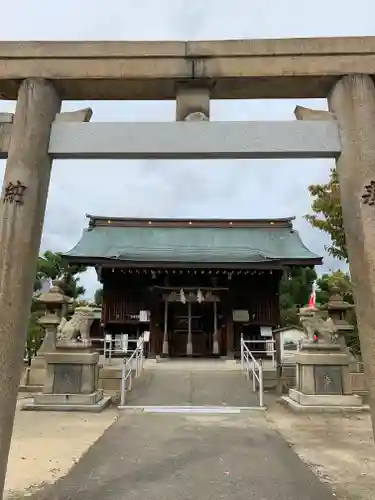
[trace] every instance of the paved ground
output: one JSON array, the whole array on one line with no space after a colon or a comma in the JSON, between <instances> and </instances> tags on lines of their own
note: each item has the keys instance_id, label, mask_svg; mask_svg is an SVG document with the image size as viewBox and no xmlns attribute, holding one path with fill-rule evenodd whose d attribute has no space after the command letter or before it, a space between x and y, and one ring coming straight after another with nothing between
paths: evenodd
<instances>
[{"instance_id":1,"label":"paved ground","mask_svg":"<svg viewBox=\"0 0 375 500\"><path fill-rule=\"evenodd\" d=\"M242 407L259 405L258 396L252 392L250 385L246 380L245 374L238 370L195 370L186 368L186 370L146 370L139 379L135 379L134 390L128 393L127 400L128 405L152 406L156 405L165 406L238 406Z\"/></svg>"},{"instance_id":2,"label":"paved ground","mask_svg":"<svg viewBox=\"0 0 375 500\"><path fill-rule=\"evenodd\" d=\"M8 500L25 498L42 484L54 482L60 477L65 476L72 467L103 434L106 429L117 419L117 409L111 408L100 414L49 412L30 412L20 411L23 403L33 401L27 398L25 394L21 394L17 406L6 479L4 500Z\"/></svg>"},{"instance_id":3,"label":"paved ground","mask_svg":"<svg viewBox=\"0 0 375 500\"><path fill-rule=\"evenodd\" d=\"M269 427L262 413L252 411L234 415L167 415L124 412L116 422L97 442L65 478L30 498L37 500L189 500L228 499L245 500L334 500L330 491L297 456L279 434Z\"/></svg>"},{"instance_id":4,"label":"paved ground","mask_svg":"<svg viewBox=\"0 0 375 500\"><path fill-rule=\"evenodd\" d=\"M310 466L317 476L330 485L340 500L375 500L375 452L370 413L340 415L336 414L303 414L290 412L280 404L274 404L266 413L266 417L271 423L293 447L297 454Z\"/></svg>"},{"instance_id":5,"label":"paved ground","mask_svg":"<svg viewBox=\"0 0 375 500\"><path fill-rule=\"evenodd\" d=\"M7 500L20 500L27 497L36 500L112 499L149 500L222 499L297 500L334 500L371 500L375 489L375 464L371 426L368 415L343 416L327 415L293 415L275 402L275 398L267 394L266 402L270 404L268 412L251 411L223 414L163 414L147 413L152 405L185 406L218 406L222 412L229 411L228 406L248 406L259 404L238 367L228 362L213 364L185 364L182 368L169 363L150 365L137 384L128 404L145 406L145 412L122 411L118 420L102 435L103 431L115 420L116 410L109 410L100 415L18 413L12 444L7 496ZM315 474L330 485L322 485ZM88 453L79 459L89 447ZM57 480L55 485L46 485Z\"/></svg>"}]
</instances>

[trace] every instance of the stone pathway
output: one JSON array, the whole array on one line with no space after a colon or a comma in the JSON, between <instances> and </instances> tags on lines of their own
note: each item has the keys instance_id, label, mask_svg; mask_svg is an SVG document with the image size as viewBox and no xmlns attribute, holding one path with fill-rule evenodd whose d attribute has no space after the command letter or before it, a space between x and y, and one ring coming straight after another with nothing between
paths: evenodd
<instances>
[{"instance_id":1,"label":"stone pathway","mask_svg":"<svg viewBox=\"0 0 375 500\"><path fill-rule=\"evenodd\" d=\"M188 415L153 414L125 411L115 423L97 442L65 478L30 498L37 500L187 500L231 499L242 500L334 500L333 496L327 486L323 484L297 456L280 436L268 426L263 413L248 411L233 415Z\"/></svg>"}]
</instances>

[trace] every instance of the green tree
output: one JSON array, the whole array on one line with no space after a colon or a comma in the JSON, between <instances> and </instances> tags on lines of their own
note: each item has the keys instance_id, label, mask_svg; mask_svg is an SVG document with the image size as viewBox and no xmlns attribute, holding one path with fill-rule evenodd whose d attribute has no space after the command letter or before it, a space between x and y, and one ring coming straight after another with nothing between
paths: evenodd
<instances>
[{"instance_id":1,"label":"green tree","mask_svg":"<svg viewBox=\"0 0 375 500\"><path fill-rule=\"evenodd\" d=\"M318 304L326 304L328 301L334 289L337 288L343 299L350 304L354 304L352 289L352 285L349 274L344 272L340 270L336 270L330 274L324 274L317 279L317 290L316 295Z\"/></svg>"},{"instance_id":2,"label":"green tree","mask_svg":"<svg viewBox=\"0 0 375 500\"><path fill-rule=\"evenodd\" d=\"M100 288L96 290L94 296L94 303L99 306L102 305L103 293L103 288Z\"/></svg>"},{"instance_id":3,"label":"green tree","mask_svg":"<svg viewBox=\"0 0 375 500\"><path fill-rule=\"evenodd\" d=\"M316 280L317 276L315 269L308 267L290 267L292 268L287 268L280 283L279 295L280 297L280 318L281 326L291 325L299 323L299 315L298 317L299 308L307 304L312 290L312 283Z\"/></svg>"},{"instance_id":4,"label":"green tree","mask_svg":"<svg viewBox=\"0 0 375 500\"><path fill-rule=\"evenodd\" d=\"M64 259L61 253L55 253L50 251L46 251L38 259L37 274L34 288L37 292L41 288L43 280L49 278L53 280L59 280L61 283L61 287L66 295L75 299L84 294L86 290L84 287L79 284L80 274L86 271L87 267L82 265L71 265Z\"/></svg>"},{"instance_id":5,"label":"green tree","mask_svg":"<svg viewBox=\"0 0 375 500\"><path fill-rule=\"evenodd\" d=\"M55 253L51 251L46 251L38 258L37 269L37 273L34 285L34 291L39 291L42 287L43 281L47 279L59 280L63 291L66 295L76 300L85 293L85 289L79 282L81 273L86 271L87 267L80 265L71 265L65 261L61 253ZM44 329L39 325L37 320L42 315L43 306L37 300L33 300L31 310L25 346L25 357L30 365L32 359L37 353L43 341L44 335Z\"/></svg>"},{"instance_id":6,"label":"green tree","mask_svg":"<svg viewBox=\"0 0 375 500\"><path fill-rule=\"evenodd\" d=\"M319 184L311 185L307 188L313 198L312 207L313 214L304 217L312 226L321 230L329 235L331 240L331 245L325 247L327 252L334 257L348 262L348 258L345 235L343 227L343 221L339 185L337 172L335 168L330 171L329 181L325 184Z\"/></svg>"},{"instance_id":7,"label":"green tree","mask_svg":"<svg viewBox=\"0 0 375 500\"><path fill-rule=\"evenodd\" d=\"M281 309L280 312L280 325L281 327L294 325L299 325L299 309L297 306L293 306L286 309Z\"/></svg>"},{"instance_id":8,"label":"green tree","mask_svg":"<svg viewBox=\"0 0 375 500\"><path fill-rule=\"evenodd\" d=\"M44 335L44 330L38 323L38 319L42 313L39 309L31 312L30 316L28 329L26 339L25 348L25 352L24 356L27 362L29 366L33 357L35 357L43 341Z\"/></svg>"},{"instance_id":9,"label":"green tree","mask_svg":"<svg viewBox=\"0 0 375 500\"><path fill-rule=\"evenodd\" d=\"M312 283L316 280L317 276L315 269L308 267L296 267L294 268L287 268L281 281L280 286L280 307L284 310L294 306L301 307L307 304L312 290Z\"/></svg>"},{"instance_id":10,"label":"green tree","mask_svg":"<svg viewBox=\"0 0 375 500\"><path fill-rule=\"evenodd\" d=\"M334 167L330 172L329 181L325 184L310 185L308 189L313 199L312 208L313 214L304 216L312 226L321 230L330 236L331 241L331 245L326 247L327 252L335 258L348 262L348 255L344 229L338 177L337 171ZM334 288L338 288L344 300L351 304L354 303L352 290L352 286L349 274L337 270L330 274L325 274L317 280L317 302L322 305L326 304ZM347 320L355 327L355 331L346 338L347 344L354 354L360 354L360 348L355 311L354 307L348 314Z\"/></svg>"}]
</instances>

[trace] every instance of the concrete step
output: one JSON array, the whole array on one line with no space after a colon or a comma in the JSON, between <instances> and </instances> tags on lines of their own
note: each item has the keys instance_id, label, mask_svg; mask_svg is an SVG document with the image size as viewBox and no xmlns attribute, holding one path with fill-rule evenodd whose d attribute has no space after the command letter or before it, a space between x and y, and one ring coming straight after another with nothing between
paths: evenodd
<instances>
[{"instance_id":1,"label":"concrete step","mask_svg":"<svg viewBox=\"0 0 375 500\"><path fill-rule=\"evenodd\" d=\"M264 389L275 389L277 385L277 378L276 369L266 369L268 370L263 370L263 381ZM250 374L250 378L252 381L252 371Z\"/></svg>"},{"instance_id":2,"label":"concrete step","mask_svg":"<svg viewBox=\"0 0 375 500\"><path fill-rule=\"evenodd\" d=\"M99 388L107 392L111 392L113 393L117 392L119 393L121 389L122 367L120 366L104 366L99 371ZM135 378L135 369L133 369L133 385Z\"/></svg>"},{"instance_id":3,"label":"concrete step","mask_svg":"<svg viewBox=\"0 0 375 500\"><path fill-rule=\"evenodd\" d=\"M122 410L129 410L132 412L136 412L158 414L198 414L215 415L238 414L245 412L255 412L264 411L268 408L259 406L253 407L237 407L221 406L217 407L209 406L133 406L127 405L119 408Z\"/></svg>"},{"instance_id":4,"label":"concrete step","mask_svg":"<svg viewBox=\"0 0 375 500\"><path fill-rule=\"evenodd\" d=\"M264 380L264 389L270 390L271 389L276 389L277 385L277 381L272 379L268 379L270 380Z\"/></svg>"},{"instance_id":5,"label":"concrete step","mask_svg":"<svg viewBox=\"0 0 375 500\"><path fill-rule=\"evenodd\" d=\"M165 371L145 370L141 376L135 380L133 390L127 394L126 405L137 407L259 407L258 395L253 393L250 385L241 370L231 371L198 370L194 371L171 370Z\"/></svg>"}]
</instances>

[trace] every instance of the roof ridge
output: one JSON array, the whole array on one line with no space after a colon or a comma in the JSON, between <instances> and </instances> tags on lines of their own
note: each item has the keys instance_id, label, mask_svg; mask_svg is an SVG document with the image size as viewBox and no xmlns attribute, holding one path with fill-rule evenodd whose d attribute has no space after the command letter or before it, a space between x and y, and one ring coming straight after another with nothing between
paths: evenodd
<instances>
[{"instance_id":1,"label":"roof ridge","mask_svg":"<svg viewBox=\"0 0 375 500\"><path fill-rule=\"evenodd\" d=\"M237 217L163 217L127 217L111 216L99 215L85 214L87 218L94 220L128 221L138 221L143 222L147 221L164 222L235 222L290 222L296 219L296 216L273 218L259 218Z\"/></svg>"},{"instance_id":2,"label":"roof ridge","mask_svg":"<svg viewBox=\"0 0 375 500\"><path fill-rule=\"evenodd\" d=\"M292 229L295 217L281 218L266 218L268 219L256 218L251 219L247 218L178 218L174 217L169 218L123 217L98 216L94 215L86 214L86 217L89 218L89 228L100 226L127 227L153 227L184 228L199 227L203 228L220 227L254 228L259 227L280 227Z\"/></svg>"}]
</instances>

